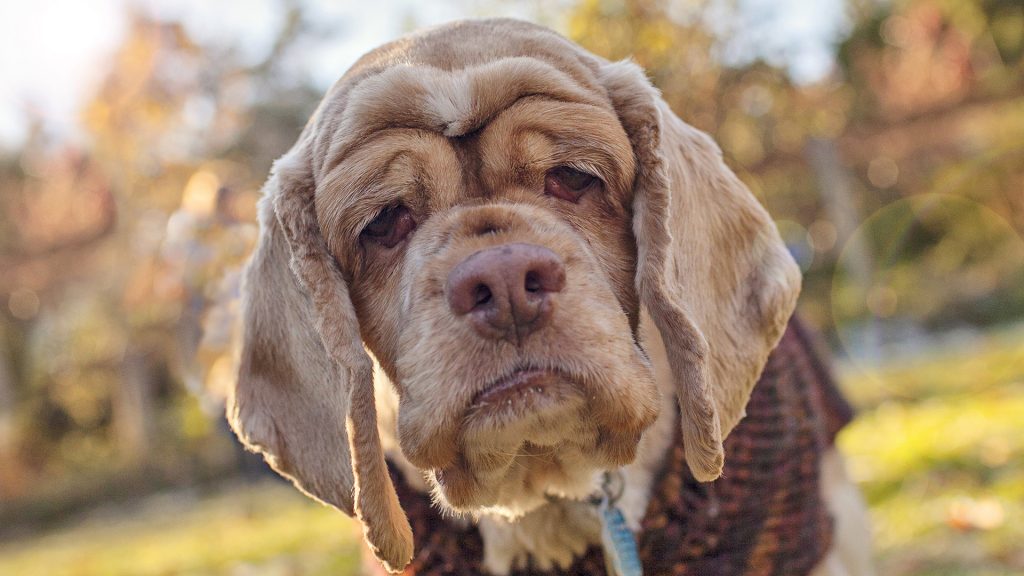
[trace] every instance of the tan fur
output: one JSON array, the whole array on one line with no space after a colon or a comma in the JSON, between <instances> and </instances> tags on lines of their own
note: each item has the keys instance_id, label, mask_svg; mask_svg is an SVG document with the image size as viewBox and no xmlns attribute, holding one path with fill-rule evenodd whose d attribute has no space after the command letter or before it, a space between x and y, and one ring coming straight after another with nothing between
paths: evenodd
<instances>
[{"instance_id":1,"label":"tan fur","mask_svg":"<svg viewBox=\"0 0 1024 576\"><path fill-rule=\"evenodd\" d=\"M800 276L766 213L724 164L713 142L674 116L634 64L603 61L544 28L506 19L450 24L396 41L366 55L331 89L293 149L277 163L261 204L261 241L247 272L244 345L239 379L228 412L239 437L305 492L361 519L369 546L390 571L400 570L413 556L411 533L385 469L383 449L444 507L480 518L489 569L500 574L529 556L542 565L562 566L595 541L595 533L578 501L593 493L602 470L625 467L627 520L638 527L653 476L673 434L675 400L679 404L688 464L700 480L712 480L722 472L722 440L743 415L743 407L796 302ZM566 287L552 297L551 322L518 341L481 339L445 302L446 279L452 268L479 250L511 243L536 243L565 262ZM559 375L527 414L474 410L473 398L490 383L528 366ZM360 240L360 231L384 209L400 202L409 209L418 226L405 242L391 249ZM574 203L543 195L545 172L561 165L592 172L604 183ZM369 351L379 367L375 393Z\"/></svg>"}]
</instances>

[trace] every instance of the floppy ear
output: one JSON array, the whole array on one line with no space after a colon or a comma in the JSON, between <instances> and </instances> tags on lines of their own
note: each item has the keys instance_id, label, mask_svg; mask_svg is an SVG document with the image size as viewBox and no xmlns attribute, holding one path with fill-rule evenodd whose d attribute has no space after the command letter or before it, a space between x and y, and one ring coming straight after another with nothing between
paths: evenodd
<instances>
[{"instance_id":1,"label":"floppy ear","mask_svg":"<svg viewBox=\"0 0 1024 576\"><path fill-rule=\"evenodd\" d=\"M228 404L228 418L237 435L249 449L262 453L268 463L305 493L361 520L367 542L390 572L401 570L412 559L413 545L411 530L388 474L377 429L371 361L363 348L356 318L342 274L327 251L314 214L314 185L308 158L301 144L277 162L259 205L261 237L246 271L243 307L244 335L238 379Z\"/></svg>"},{"instance_id":2,"label":"floppy ear","mask_svg":"<svg viewBox=\"0 0 1024 576\"><path fill-rule=\"evenodd\" d=\"M642 302L648 309L665 343L679 400L687 462L696 479L707 482L720 476L724 457L722 440L744 415L744 407L770 353L778 341L795 306L800 286L800 271L783 244L770 217L738 178L723 163L720 151L710 138L677 118L635 64L620 62L603 65L600 75L632 145L638 163L634 189L634 232L638 247L637 287Z\"/></svg>"}]
</instances>

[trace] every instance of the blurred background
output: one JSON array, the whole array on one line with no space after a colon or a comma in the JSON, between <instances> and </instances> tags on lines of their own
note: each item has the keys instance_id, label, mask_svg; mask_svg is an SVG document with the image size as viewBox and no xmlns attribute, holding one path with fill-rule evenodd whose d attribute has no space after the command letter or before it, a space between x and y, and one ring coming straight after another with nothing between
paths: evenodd
<instances>
[{"instance_id":1,"label":"blurred background","mask_svg":"<svg viewBox=\"0 0 1024 576\"><path fill-rule=\"evenodd\" d=\"M512 3L481 0L335 2L304 0L37 0L0 7L0 574L355 574L357 529L340 514L314 504L266 473L260 462L240 451L223 421L222 390L231 377L230 343L240 268L255 241L254 204L271 162L291 145L326 88L363 52L418 27L465 17L512 15L549 25L599 55L639 61L680 117L715 136L731 166L769 209L806 275L800 310L834 349L842 386L860 413L838 440L871 507L880 575L1022 574L1024 570L1024 5L1020 0L554 0Z\"/></svg>"}]
</instances>

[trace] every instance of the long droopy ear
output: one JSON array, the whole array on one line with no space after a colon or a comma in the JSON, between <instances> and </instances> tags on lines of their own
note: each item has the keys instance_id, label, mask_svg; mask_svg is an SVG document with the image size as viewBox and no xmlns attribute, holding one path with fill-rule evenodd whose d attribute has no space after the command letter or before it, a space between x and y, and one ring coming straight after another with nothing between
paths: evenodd
<instances>
[{"instance_id":1,"label":"long droopy ear","mask_svg":"<svg viewBox=\"0 0 1024 576\"><path fill-rule=\"evenodd\" d=\"M708 136L684 123L670 110L636 64L621 62L604 65L600 74L638 159L634 190L634 231L638 247L637 287L642 303L647 307L665 343L680 405L686 456L691 471L700 482L720 477L724 460L722 440L745 414L745 405L770 353L777 343L794 308L800 286L800 272L782 242L770 217L749 191L723 163L720 151Z\"/></svg>"},{"instance_id":2,"label":"long droopy ear","mask_svg":"<svg viewBox=\"0 0 1024 576\"><path fill-rule=\"evenodd\" d=\"M244 337L238 380L228 405L228 418L237 435L249 449L262 453L269 464L307 494L360 519L368 544L389 571L398 572L410 562L413 552L412 532L387 471L377 427L371 362L362 345L356 317L343 276L326 249L314 212L315 185L303 142L276 163L259 208L261 237L246 271L243 306Z\"/></svg>"}]
</instances>

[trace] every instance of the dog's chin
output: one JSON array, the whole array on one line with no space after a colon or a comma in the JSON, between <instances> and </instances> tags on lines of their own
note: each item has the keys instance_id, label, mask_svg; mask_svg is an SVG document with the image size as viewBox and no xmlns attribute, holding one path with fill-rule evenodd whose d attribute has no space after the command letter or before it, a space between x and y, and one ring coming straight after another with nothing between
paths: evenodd
<instances>
[{"instance_id":1,"label":"dog's chin","mask_svg":"<svg viewBox=\"0 0 1024 576\"><path fill-rule=\"evenodd\" d=\"M430 476L436 501L454 512L475 514L480 513L494 514L509 518L517 518L549 502L553 498L582 500L594 494L602 468L586 451L568 442L547 446L527 442L522 445L511 459L504 453L480 453L475 456L460 456L459 463L448 468L434 471ZM499 473L488 469L489 461L495 460L510 461L511 465L502 467ZM471 459L485 464L479 468L474 468L465 462Z\"/></svg>"},{"instance_id":2,"label":"dog's chin","mask_svg":"<svg viewBox=\"0 0 1024 576\"><path fill-rule=\"evenodd\" d=\"M453 463L430 473L436 499L448 508L461 513L491 513L512 518L520 516L544 504L552 498L582 499L592 495L597 486L596 479L603 470L627 464L634 459L642 430L650 423L637 421L633 426L613 429L594 416L587 388L556 371L524 368L500 380L477 393L466 412L461 444Z\"/></svg>"}]
</instances>

